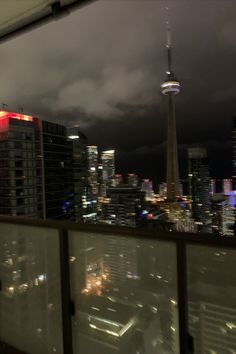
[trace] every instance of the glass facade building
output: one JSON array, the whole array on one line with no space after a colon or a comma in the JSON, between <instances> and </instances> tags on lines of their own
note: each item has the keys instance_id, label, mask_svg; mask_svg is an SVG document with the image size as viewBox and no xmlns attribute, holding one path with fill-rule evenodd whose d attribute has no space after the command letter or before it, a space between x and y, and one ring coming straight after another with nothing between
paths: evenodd
<instances>
[{"instance_id":1,"label":"glass facade building","mask_svg":"<svg viewBox=\"0 0 236 354\"><path fill-rule=\"evenodd\" d=\"M211 210L211 202L210 195L211 189L209 167L206 149L199 147L188 148L189 174L189 195L192 202L192 216L195 221L199 223L199 229L203 231L208 231L211 220L210 214Z\"/></svg>"},{"instance_id":2,"label":"glass facade building","mask_svg":"<svg viewBox=\"0 0 236 354\"><path fill-rule=\"evenodd\" d=\"M35 149L36 139L33 118L29 116L22 115L18 115L14 113L1 111L0 114L0 193L0 214L17 215L27 215L33 217L38 216L38 200L37 194L40 187L40 182L37 178L36 171L36 153Z\"/></svg>"},{"instance_id":3,"label":"glass facade building","mask_svg":"<svg viewBox=\"0 0 236 354\"><path fill-rule=\"evenodd\" d=\"M104 194L106 193L106 189L112 184L112 179L114 178L115 172L115 151L113 150L105 150L107 151L102 151L101 155L102 173L103 195Z\"/></svg>"},{"instance_id":4,"label":"glass facade building","mask_svg":"<svg viewBox=\"0 0 236 354\"><path fill-rule=\"evenodd\" d=\"M72 154L72 143L67 137L67 132L65 126L50 122L42 121L42 130L41 130L43 145L43 172L44 178L45 208L45 217L55 219L68 219L72 218L74 212L73 173L72 165L73 161Z\"/></svg>"},{"instance_id":5,"label":"glass facade building","mask_svg":"<svg viewBox=\"0 0 236 354\"><path fill-rule=\"evenodd\" d=\"M18 113L0 111L0 164L1 168L0 175L1 188L0 213L13 216L24 215L35 217L55 219L73 219L75 211L75 202L74 179L77 167L73 163L75 158L77 164L81 165L86 164L83 154L79 155L73 154L73 149L77 150L73 139L68 139L66 127L61 125Z\"/></svg>"},{"instance_id":6,"label":"glass facade building","mask_svg":"<svg viewBox=\"0 0 236 354\"><path fill-rule=\"evenodd\" d=\"M72 166L73 168L73 185L74 207L74 211L73 215L72 220L75 221L83 220L84 216L90 214L94 209L93 200L91 194L91 187L89 181L88 161L87 154L87 144L88 140L86 136L82 133L78 127L67 128L68 139L71 141L72 146L73 162Z\"/></svg>"},{"instance_id":7,"label":"glass facade building","mask_svg":"<svg viewBox=\"0 0 236 354\"><path fill-rule=\"evenodd\" d=\"M136 227L140 225L142 220L141 216L142 212L145 208L145 193L138 188L126 186L121 187L111 188L107 188L107 199L102 205L102 211L101 220L108 224L117 225L123 226Z\"/></svg>"},{"instance_id":8,"label":"glass facade building","mask_svg":"<svg viewBox=\"0 0 236 354\"><path fill-rule=\"evenodd\" d=\"M95 200L97 200L98 195L99 191L98 174L98 150L97 146L93 145L88 145L87 148L88 169L89 178L89 182L91 189L92 194Z\"/></svg>"}]
</instances>

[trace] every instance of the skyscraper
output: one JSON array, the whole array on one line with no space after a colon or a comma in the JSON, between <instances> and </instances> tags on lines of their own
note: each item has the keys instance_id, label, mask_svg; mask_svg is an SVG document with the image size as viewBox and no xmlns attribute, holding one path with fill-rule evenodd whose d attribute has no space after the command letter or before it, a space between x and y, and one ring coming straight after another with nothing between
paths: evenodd
<instances>
[{"instance_id":1,"label":"skyscraper","mask_svg":"<svg viewBox=\"0 0 236 354\"><path fill-rule=\"evenodd\" d=\"M167 197L167 186L166 182L161 182L163 183L160 183L158 187L159 187L159 194L161 198L166 199Z\"/></svg>"},{"instance_id":2,"label":"skyscraper","mask_svg":"<svg viewBox=\"0 0 236 354\"><path fill-rule=\"evenodd\" d=\"M127 186L121 186L123 187L109 188L107 190L107 195L110 201L106 201L102 206L102 215L101 220L109 224L124 226L135 227L142 223L141 214L145 207L145 194L138 188Z\"/></svg>"},{"instance_id":3,"label":"skyscraper","mask_svg":"<svg viewBox=\"0 0 236 354\"><path fill-rule=\"evenodd\" d=\"M227 194L231 192L232 190L232 179L223 179L222 182L222 190L224 194Z\"/></svg>"},{"instance_id":4,"label":"skyscraper","mask_svg":"<svg viewBox=\"0 0 236 354\"><path fill-rule=\"evenodd\" d=\"M88 167L89 177L89 182L91 189L92 194L95 199L97 198L98 192L98 150L97 146L93 145L88 145L87 148Z\"/></svg>"},{"instance_id":5,"label":"skyscraper","mask_svg":"<svg viewBox=\"0 0 236 354\"><path fill-rule=\"evenodd\" d=\"M72 220L76 221L81 220L87 215L94 211L94 204L91 199L91 190L88 179L89 177L88 165L87 152L87 137L82 133L78 127L67 128L68 137L71 141L72 145L73 163L73 179L74 201L74 214Z\"/></svg>"},{"instance_id":6,"label":"skyscraper","mask_svg":"<svg viewBox=\"0 0 236 354\"><path fill-rule=\"evenodd\" d=\"M107 151L102 151L101 159L103 168L103 177L104 181L108 181L114 176L115 172L115 151L113 150L105 150Z\"/></svg>"},{"instance_id":7,"label":"skyscraper","mask_svg":"<svg viewBox=\"0 0 236 354\"><path fill-rule=\"evenodd\" d=\"M36 178L36 166L37 162L35 148L36 141L34 121L32 116L28 116L21 114L10 112L0 111L0 186L0 214L5 214L14 216L19 215L28 215L33 217L42 216L42 205L38 208L38 203L42 203L42 199L39 200L37 196L38 192L37 188L41 188L41 180Z\"/></svg>"},{"instance_id":8,"label":"skyscraper","mask_svg":"<svg viewBox=\"0 0 236 354\"><path fill-rule=\"evenodd\" d=\"M121 174L115 174L112 179L111 184L112 187L117 187L123 184L123 175Z\"/></svg>"},{"instance_id":9,"label":"skyscraper","mask_svg":"<svg viewBox=\"0 0 236 354\"><path fill-rule=\"evenodd\" d=\"M43 121L37 118L30 116L12 112L0 111L0 165L2 168L0 174L0 180L1 184L0 193L1 197L0 204L0 213L10 215L25 215L34 217L58 219L70 219L73 213L73 189L72 166L72 146L70 141L68 141L65 127L55 123Z\"/></svg>"},{"instance_id":10,"label":"skyscraper","mask_svg":"<svg viewBox=\"0 0 236 354\"><path fill-rule=\"evenodd\" d=\"M209 166L207 158L207 153L206 149L199 147L193 147L188 149L189 175L189 195L192 201L192 217L203 226L200 227L203 229L210 224L211 197L211 182L209 172Z\"/></svg>"},{"instance_id":11,"label":"skyscraper","mask_svg":"<svg viewBox=\"0 0 236 354\"><path fill-rule=\"evenodd\" d=\"M104 187L103 190L105 191L111 184L113 178L115 174L115 150L105 150L107 151L102 151L101 157L102 169L102 182Z\"/></svg>"},{"instance_id":12,"label":"skyscraper","mask_svg":"<svg viewBox=\"0 0 236 354\"><path fill-rule=\"evenodd\" d=\"M44 217L54 219L72 219L74 211L73 186L73 170L72 166L73 158L71 141L68 140L67 135L66 127L55 123L42 120L38 127L42 136L43 147L42 145L43 167L44 189L41 194L45 197L45 213ZM34 119L35 123L36 119Z\"/></svg>"},{"instance_id":13,"label":"skyscraper","mask_svg":"<svg viewBox=\"0 0 236 354\"><path fill-rule=\"evenodd\" d=\"M177 147L176 126L175 107L174 96L180 92L180 82L176 79L172 69L172 56L171 49L172 49L170 37L170 28L168 23L167 33L168 33L167 43L168 65L168 70L166 71L167 77L165 81L161 86L162 94L167 96L168 111L167 120L167 172L166 176L167 186L167 201L174 201L180 197L179 184L179 179L178 156Z\"/></svg>"},{"instance_id":14,"label":"skyscraper","mask_svg":"<svg viewBox=\"0 0 236 354\"><path fill-rule=\"evenodd\" d=\"M146 200L151 199L153 197L154 193L153 186L153 182L149 179L143 179L142 182L141 186L141 190L145 193L145 196Z\"/></svg>"},{"instance_id":15,"label":"skyscraper","mask_svg":"<svg viewBox=\"0 0 236 354\"><path fill-rule=\"evenodd\" d=\"M138 175L134 173L129 173L128 176L128 185L132 186L133 187L138 187L140 183L140 181Z\"/></svg>"},{"instance_id":16,"label":"skyscraper","mask_svg":"<svg viewBox=\"0 0 236 354\"><path fill-rule=\"evenodd\" d=\"M214 234L221 236L234 236L235 222L235 210L230 204L230 196L225 195L222 193L216 193L212 198L212 229Z\"/></svg>"},{"instance_id":17,"label":"skyscraper","mask_svg":"<svg viewBox=\"0 0 236 354\"><path fill-rule=\"evenodd\" d=\"M211 179L210 182L210 194L213 195L216 193L216 180L215 179Z\"/></svg>"}]
</instances>

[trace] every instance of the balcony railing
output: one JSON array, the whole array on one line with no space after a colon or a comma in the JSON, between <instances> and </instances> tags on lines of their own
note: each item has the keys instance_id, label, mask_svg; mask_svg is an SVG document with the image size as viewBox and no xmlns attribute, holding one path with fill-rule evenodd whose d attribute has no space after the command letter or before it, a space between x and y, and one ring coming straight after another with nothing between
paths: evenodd
<instances>
[{"instance_id":1,"label":"balcony railing","mask_svg":"<svg viewBox=\"0 0 236 354\"><path fill-rule=\"evenodd\" d=\"M204 353L230 354L236 353L236 241L232 239L193 234L164 233L134 229L106 227L94 225L0 217L0 248L0 353L49 354L53 353L66 354L139 354Z\"/></svg>"}]
</instances>

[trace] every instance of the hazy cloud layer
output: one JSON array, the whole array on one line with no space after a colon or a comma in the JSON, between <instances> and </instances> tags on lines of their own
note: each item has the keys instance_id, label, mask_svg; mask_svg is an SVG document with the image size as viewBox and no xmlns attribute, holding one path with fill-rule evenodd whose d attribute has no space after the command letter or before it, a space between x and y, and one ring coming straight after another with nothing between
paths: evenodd
<instances>
[{"instance_id":1,"label":"hazy cloud layer","mask_svg":"<svg viewBox=\"0 0 236 354\"><path fill-rule=\"evenodd\" d=\"M157 94L159 81L153 77L153 66L146 65L152 54L152 47L156 46L156 28L155 17L152 12L153 2L118 1L102 1L91 5L58 22L53 23L3 45L1 49L1 66L4 68L0 85L3 99L13 105L23 105L35 112L40 111L40 104L50 112L76 110L92 119L104 119L123 115L122 106L127 105L135 106L146 105L160 100ZM134 9L138 5L139 9Z\"/></svg>"}]
</instances>

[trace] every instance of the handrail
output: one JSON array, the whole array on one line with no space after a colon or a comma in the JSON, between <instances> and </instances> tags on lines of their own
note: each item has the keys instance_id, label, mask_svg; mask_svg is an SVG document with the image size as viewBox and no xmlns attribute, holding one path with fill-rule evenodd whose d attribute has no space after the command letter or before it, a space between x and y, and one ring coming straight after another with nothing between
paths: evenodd
<instances>
[{"instance_id":1,"label":"handrail","mask_svg":"<svg viewBox=\"0 0 236 354\"><path fill-rule=\"evenodd\" d=\"M172 242L176 245L177 275L178 308L179 316L179 344L181 354L185 354L189 353L188 316L188 300L187 277L187 245L192 244L211 247L219 247L236 249L236 239L205 234L198 234L171 232L165 232L154 230L147 230L143 228L137 228L119 227L107 225L93 224L89 224L81 222L75 223L69 221L53 220L48 220L20 217L0 216L0 225L1 223L33 227L46 228L58 230L59 234L60 261L61 287L62 320L63 326L63 341L64 353L73 354L71 319L72 314L71 309L72 299L71 301L70 284L69 249L69 231L77 231L80 238L80 233L92 233L107 236L111 235L119 237L129 237L146 240L158 240L168 242ZM6 351L7 354L18 354L17 350L16 352ZM26 354L20 352L19 354Z\"/></svg>"},{"instance_id":2,"label":"handrail","mask_svg":"<svg viewBox=\"0 0 236 354\"><path fill-rule=\"evenodd\" d=\"M92 224L81 222L75 223L70 221L58 220L40 219L21 217L4 216L0 215L0 223L8 223L20 225L57 229L61 230L80 231L84 231L93 233L118 235L126 237L130 237L152 239L165 241L182 242L189 244L198 244L204 246L211 246L231 248L236 248L236 238L234 237L218 236L210 234L191 233L179 232L172 232L160 231L153 229L146 229L141 227L135 228L98 224Z\"/></svg>"}]
</instances>

